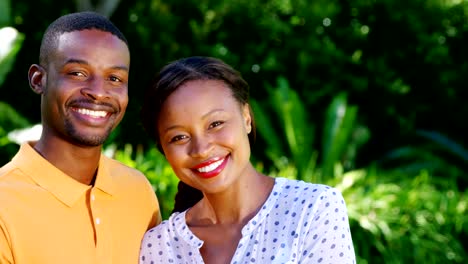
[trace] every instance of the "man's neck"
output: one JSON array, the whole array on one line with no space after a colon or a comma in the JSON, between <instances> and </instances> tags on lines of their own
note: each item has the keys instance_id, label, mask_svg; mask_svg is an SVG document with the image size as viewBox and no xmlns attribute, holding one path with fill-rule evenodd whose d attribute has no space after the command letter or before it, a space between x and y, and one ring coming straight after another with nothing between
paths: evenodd
<instances>
[{"instance_id":1,"label":"man's neck","mask_svg":"<svg viewBox=\"0 0 468 264\"><path fill-rule=\"evenodd\" d=\"M94 184L95 178L97 171L101 154L102 146L90 147L82 147L71 144L67 142L57 142L51 143L47 142L47 145L44 141L39 140L33 147L36 151L53 165L70 177L84 184L89 185Z\"/></svg>"}]
</instances>

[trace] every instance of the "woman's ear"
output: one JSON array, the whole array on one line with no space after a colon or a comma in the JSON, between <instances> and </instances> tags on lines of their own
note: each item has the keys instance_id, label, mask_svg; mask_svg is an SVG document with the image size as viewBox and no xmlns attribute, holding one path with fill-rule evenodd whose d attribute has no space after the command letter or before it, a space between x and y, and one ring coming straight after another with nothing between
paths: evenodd
<instances>
[{"instance_id":1,"label":"woman's ear","mask_svg":"<svg viewBox=\"0 0 468 264\"><path fill-rule=\"evenodd\" d=\"M31 88L35 93L39 94L43 94L45 90L46 82L47 77L45 69L39 65L35 64L34 64L30 66L28 73L29 84Z\"/></svg>"},{"instance_id":2,"label":"woman's ear","mask_svg":"<svg viewBox=\"0 0 468 264\"><path fill-rule=\"evenodd\" d=\"M251 134L250 133L252 130L252 119L250 107L248 103L245 103L242 108L242 115L244 119L244 123L246 128L247 134Z\"/></svg>"}]
</instances>

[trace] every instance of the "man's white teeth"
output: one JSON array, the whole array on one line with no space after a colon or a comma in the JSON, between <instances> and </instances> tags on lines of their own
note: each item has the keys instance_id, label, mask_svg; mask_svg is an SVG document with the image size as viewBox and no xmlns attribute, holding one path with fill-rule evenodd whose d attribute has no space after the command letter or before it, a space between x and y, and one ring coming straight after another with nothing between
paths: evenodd
<instances>
[{"instance_id":1,"label":"man's white teeth","mask_svg":"<svg viewBox=\"0 0 468 264\"><path fill-rule=\"evenodd\" d=\"M224 160L224 159L217 161L209 165L198 169L198 171L204 173L212 171L218 167Z\"/></svg>"},{"instance_id":2,"label":"man's white teeth","mask_svg":"<svg viewBox=\"0 0 468 264\"><path fill-rule=\"evenodd\" d=\"M104 117L108 114L107 113L106 111L97 111L86 109L81 108L76 111L81 114L87 115L98 118L99 117Z\"/></svg>"}]
</instances>

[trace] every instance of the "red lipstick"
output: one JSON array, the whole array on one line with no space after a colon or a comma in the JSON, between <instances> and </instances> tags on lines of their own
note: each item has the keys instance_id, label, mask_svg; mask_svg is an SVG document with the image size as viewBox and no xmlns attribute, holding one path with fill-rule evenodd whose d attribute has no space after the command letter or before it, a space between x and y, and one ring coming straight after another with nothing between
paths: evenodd
<instances>
[{"instance_id":1,"label":"red lipstick","mask_svg":"<svg viewBox=\"0 0 468 264\"><path fill-rule=\"evenodd\" d=\"M215 159L205 162L199 164L192 168L192 171L196 174L203 178L212 178L218 175L225 167L227 163L229 156L227 156L222 159Z\"/></svg>"}]
</instances>

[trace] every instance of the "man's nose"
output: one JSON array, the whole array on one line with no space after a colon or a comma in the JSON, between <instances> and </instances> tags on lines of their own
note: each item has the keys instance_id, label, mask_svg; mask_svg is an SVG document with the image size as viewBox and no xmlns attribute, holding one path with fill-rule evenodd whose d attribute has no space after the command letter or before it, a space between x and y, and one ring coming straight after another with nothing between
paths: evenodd
<instances>
[{"instance_id":1,"label":"man's nose","mask_svg":"<svg viewBox=\"0 0 468 264\"><path fill-rule=\"evenodd\" d=\"M81 93L85 96L90 98L94 100L98 100L106 98L109 98L110 96L105 86L106 84L105 80L101 78L92 78L88 83L81 91Z\"/></svg>"}]
</instances>

